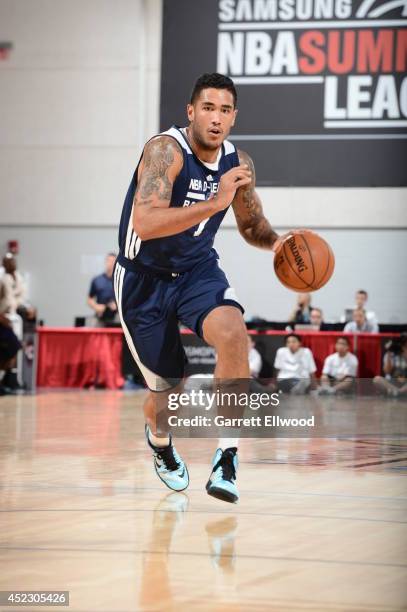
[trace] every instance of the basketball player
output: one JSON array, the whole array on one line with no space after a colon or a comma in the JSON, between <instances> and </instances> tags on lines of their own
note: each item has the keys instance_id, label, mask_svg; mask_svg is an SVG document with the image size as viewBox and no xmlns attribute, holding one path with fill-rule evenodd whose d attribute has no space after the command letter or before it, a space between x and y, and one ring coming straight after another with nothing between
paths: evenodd
<instances>
[{"instance_id":1,"label":"basketball player","mask_svg":"<svg viewBox=\"0 0 407 612\"><path fill-rule=\"evenodd\" d=\"M184 376L185 357L178 326L180 321L217 350L216 379L250 379L246 329L242 315L243 310L218 263L218 256L213 247L214 238L228 208L232 204L240 233L250 245L268 249L275 247L278 237L264 216L258 195L255 190L255 173L252 160L245 152L237 150L227 138L236 120L236 91L232 80L220 74L203 74L195 84L187 110L189 125L183 129L175 126L147 141L133 177L125 200L120 223L119 240L120 251L114 273L114 283L119 313L127 342L150 390L144 406L147 442L152 451L157 475L171 490L180 491L189 485L188 469L172 443L171 434L157 428L156 416L171 387ZM239 496L236 481L238 439L222 438L215 454L207 491L210 495L229 502L236 502Z\"/></svg>"}]
</instances>

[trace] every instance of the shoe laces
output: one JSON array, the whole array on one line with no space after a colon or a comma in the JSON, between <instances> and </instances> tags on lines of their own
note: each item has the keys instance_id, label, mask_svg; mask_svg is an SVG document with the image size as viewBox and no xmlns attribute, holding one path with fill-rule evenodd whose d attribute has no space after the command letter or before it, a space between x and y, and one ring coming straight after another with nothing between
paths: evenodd
<instances>
[{"instance_id":1,"label":"shoe laces","mask_svg":"<svg viewBox=\"0 0 407 612\"><path fill-rule=\"evenodd\" d=\"M180 464L177 460L178 456L172 444L162 448L155 447L154 452L157 457L162 460L167 470L171 471L175 471L180 468Z\"/></svg>"},{"instance_id":2,"label":"shoe laces","mask_svg":"<svg viewBox=\"0 0 407 612\"><path fill-rule=\"evenodd\" d=\"M222 478L231 482L236 479L236 471L235 467L234 458L236 454L237 448L234 448L229 449L225 450L216 464L213 469L214 473L220 466L222 469Z\"/></svg>"}]
</instances>

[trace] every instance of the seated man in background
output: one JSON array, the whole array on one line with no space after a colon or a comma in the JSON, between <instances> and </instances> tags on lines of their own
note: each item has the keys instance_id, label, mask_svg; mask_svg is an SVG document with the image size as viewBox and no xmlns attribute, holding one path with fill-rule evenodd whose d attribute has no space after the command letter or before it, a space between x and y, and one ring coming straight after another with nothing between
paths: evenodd
<instances>
[{"instance_id":1,"label":"seated man in background","mask_svg":"<svg viewBox=\"0 0 407 612\"><path fill-rule=\"evenodd\" d=\"M363 290L358 290L355 295L355 307L364 309L367 321L374 325L378 325L377 317L374 311L369 311L366 307L368 299L368 295L367 291Z\"/></svg>"},{"instance_id":2,"label":"seated man in background","mask_svg":"<svg viewBox=\"0 0 407 612\"><path fill-rule=\"evenodd\" d=\"M276 370L277 386L282 392L297 395L305 393L310 389L316 389L316 376L315 378L316 367L313 355L310 349L302 347L301 337L296 334L291 333L286 336L285 345L277 350L274 366Z\"/></svg>"},{"instance_id":3,"label":"seated man in background","mask_svg":"<svg viewBox=\"0 0 407 612\"><path fill-rule=\"evenodd\" d=\"M288 321L294 323L302 324L306 324L310 323L311 305L311 295L308 293L299 293L297 296L297 304L289 317Z\"/></svg>"},{"instance_id":4,"label":"seated man in background","mask_svg":"<svg viewBox=\"0 0 407 612\"><path fill-rule=\"evenodd\" d=\"M321 309L319 308L312 308L310 315L310 324L314 327L316 331L320 331L323 326L323 313Z\"/></svg>"},{"instance_id":5,"label":"seated man in background","mask_svg":"<svg viewBox=\"0 0 407 612\"><path fill-rule=\"evenodd\" d=\"M105 260L105 272L97 276L92 280L87 301L88 305L95 311L95 322L96 326L106 326L110 323L118 321L117 307L114 292L112 279L114 266L116 258L116 253L108 253Z\"/></svg>"},{"instance_id":6,"label":"seated man in background","mask_svg":"<svg viewBox=\"0 0 407 612\"><path fill-rule=\"evenodd\" d=\"M365 310L365 315L368 322L374 326L378 326L378 321L375 312L367 310L366 306L368 299L368 292L362 289L356 292L355 297L355 308L360 308ZM341 319L342 322L348 322L350 317L348 313L350 309L346 309L344 316Z\"/></svg>"},{"instance_id":7,"label":"seated man in background","mask_svg":"<svg viewBox=\"0 0 407 612\"><path fill-rule=\"evenodd\" d=\"M325 358L321 379L321 386L319 390L319 394L331 394L351 392L354 388L354 384L357 374L358 364L358 360L356 356L350 352L350 344L348 338L344 337L337 338L335 346L336 352Z\"/></svg>"},{"instance_id":8,"label":"seated man in background","mask_svg":"<svg viewBox=\"0 0 407 612\"><path fill-rule=\"evenodd\" d=\"M378 333L378 327L377 323L372 323L367 321L366 314L363 308L355 308L353 311L353 321L347 323L344 328L344 332L355 333Z\"/></svg>"},{"instance_id":9,"label":"seated man in background","mask_svg":"<svg viewBox=\"0 0 407 612\"><path fill-rule=\"evenodd\" d=\"M407 396L407 334L400 335L400 339L392 340L387 347L384 357L383 370L386 377L376 376L372 381L378 389L391 397Z\"/></svg>"}]
</instances>

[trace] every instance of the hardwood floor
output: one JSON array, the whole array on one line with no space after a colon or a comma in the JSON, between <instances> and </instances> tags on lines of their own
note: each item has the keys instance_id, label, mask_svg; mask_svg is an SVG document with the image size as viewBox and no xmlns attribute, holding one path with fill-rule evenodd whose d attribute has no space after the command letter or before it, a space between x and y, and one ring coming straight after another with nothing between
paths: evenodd
<instances>
[{"instance_id":1,"label":"hardwood floor","mask_svg":"<svg viewBox=\"0 0 407 612\"><path fill-rule=\"evenodd\" d=\"M179 439L175 444L189 466L191 485L184 493L172 493L157 480L143 436L142 402L145 392L48 392L34 396L0 398L0 519L0 590L70 590L70 611L122 612L160 610L236 611L391 612L407 610L407 441L405 436L283 439L241 439L238 483L242 499L235 506L210 498L205 491L215 439ZM405 422L407 403L374 399L374 409L388 415L393 411ZM343 402L326 405L327 417L343 409Z\"/></svg>"}]
</instances>

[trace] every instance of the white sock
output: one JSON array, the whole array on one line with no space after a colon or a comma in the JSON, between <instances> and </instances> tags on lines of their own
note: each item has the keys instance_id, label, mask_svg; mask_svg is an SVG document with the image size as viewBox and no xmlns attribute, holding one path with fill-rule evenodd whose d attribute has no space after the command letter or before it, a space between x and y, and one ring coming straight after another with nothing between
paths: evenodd
<instances>
[{"instance_id":1,"label":"white sock","mask_svg":"<svg viewBox=\"0 0 407 612\"><path fill-rule=\"evenodd\" d=\"M153 446L160 447L164 447L169 445L170 443L170 439L168 435L166 436L161 436L159 437L154 435L151 431L150 427L148 427L148 436L149 440Z\"/></svg>"},{"instance_id":2,"label":"white sock","mask_svg":"<svg viewBox=\"0 0 407 612\"><path fill-rule=\"evenodd\" d=\"M224 437L226 438L219 438L218 443L218 448L222 449L223 451L227 449L228 448L238 447L239 439L240 438L228 438Z\"/></svg>"}]
</instances>

